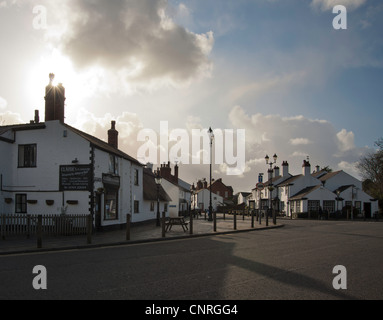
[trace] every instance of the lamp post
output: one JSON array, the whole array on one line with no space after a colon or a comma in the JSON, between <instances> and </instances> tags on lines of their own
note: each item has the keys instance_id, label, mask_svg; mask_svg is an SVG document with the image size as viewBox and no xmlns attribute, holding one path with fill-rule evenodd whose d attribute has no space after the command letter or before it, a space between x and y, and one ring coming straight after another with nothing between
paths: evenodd
<instances>
[{"instance_id":1,"label":"lamp post","mask_svg":"<svg viewBox=\"0 0 383 320\"><path fill-rule=\"evenodd\" d=\"M272 166L276 163L277 159L278 158L276 154L274 154L273 159L273 161L270 161L270 159L268 155L267 154L265 158L266 162L270 167L268 171L269 175L269 182L270 180L269 187L269 209L271 210L273 217L273 223L275 226L276 222L276 217L275 213L272 208L272 193L273 189L272 176L273 171ZM266 216L266 226L268 226L268 213Z\"/></svg>"},{"instance_id":2,"label":"lamp post","mask_svg":"<svg viewBox=\"0 0 383 320\"><path fill-rule=\"evenodd\" d=\"M160 201L159 197L160 187L162 182L162 178L159 173L158 171L155 177L155 182L157 186L157 212L156 225L158 228L161 224L160 223Z\"/></svg>"},{"instance_id":3,"label":"lamp post","mask_svg":"<svg viewBox=\"0 0 383 320\"><path fill-rule=\"evenodd\" d=\"M208 221L213 221L213 217L212 212L213 211L212 204L212 192L211 188L212 182L212 147L214 139L214 135L213 131L210 126L208 131L210 142L210 189L209 187L210 192L209 205L209 214Z\"/></svg>"}]
</instances>

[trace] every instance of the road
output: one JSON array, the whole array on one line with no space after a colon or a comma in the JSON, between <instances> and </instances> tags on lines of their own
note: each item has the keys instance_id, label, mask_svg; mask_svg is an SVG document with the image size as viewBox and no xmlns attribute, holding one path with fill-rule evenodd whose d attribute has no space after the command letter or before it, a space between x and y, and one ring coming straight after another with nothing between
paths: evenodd
<instances>
[{"instance_id":1,"label":"road","mask_svg":"<svg viewBox=\"0 0 383 320\"><path fill-rule=\"evenodd\" d=\"M140 300L217 300L290 299L294 300L307 299L383 299L383 222L373 222L278 220L286 226L279 229L249 232L146 244L47 253L0 256L0 299L117 299ZM32 280L38 275L31 273L35 265L43 265L47 271L47 290L35 290L32 285ZM334 290L332 281L337 275L332 272L336 265L343 265L347 271L347 289Z\"/></svg>"}]
</instances>

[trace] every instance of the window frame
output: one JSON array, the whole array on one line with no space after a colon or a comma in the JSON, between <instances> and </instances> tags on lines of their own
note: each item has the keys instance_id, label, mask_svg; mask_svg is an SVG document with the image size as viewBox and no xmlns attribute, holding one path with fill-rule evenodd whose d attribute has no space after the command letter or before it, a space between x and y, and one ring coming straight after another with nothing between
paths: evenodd
<instances>
[{"instance_id":1,"label":"window frame","mask_svg":"<svg viewBox=\"0 0 383 320\"><path fill-rule=\"evenodd\" d=\"M22 144L18 145L18 168L36 168L37 166L37 144ZM23 150L23 154L21 156L21 149ZM28 153L25 153L26 149L28 150ZM32 148L29 150L26 148ZM31 162L31 158L33 158L32 160Z\"/></svg>"}]
</instances>

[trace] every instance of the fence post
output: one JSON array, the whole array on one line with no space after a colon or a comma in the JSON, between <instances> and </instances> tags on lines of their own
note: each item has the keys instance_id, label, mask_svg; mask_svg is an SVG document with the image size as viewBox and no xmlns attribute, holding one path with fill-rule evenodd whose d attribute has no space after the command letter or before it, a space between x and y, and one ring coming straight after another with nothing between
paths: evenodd
<instances>
[{"instance_id":1,"label":"fence post","mask_svg":"<svg viewBox=\"0 0 383 320\"><path fill-rule=\"evenodd\" d=\"M37 248L42 248L42 217L43 219L42 215L38 215L37 228Z\"/></svg>"},{"instance_id":2,"label":"fence post","mask_svg":"<svg viewBox=\"0 0 383 320\"><path fill-rule=\"evenodd\" d=\"M92 227L93 221L92 216L90 213L87 217L87 244L91 244L92 242Z\"/></svg>"},{"instance_id":3,"label":"fence post","mask_svg":"<svg viewBox=\"0 0 383 320\"><path fill-rule=\"evenodd\" d=\"M190 217L189 230L190 235L194 234L193 233L193 214L190 214Z\"/></svg>"},{"instance_id":4,"label":"fence post","mask_svg":"<svg viewBox=\"0 0 383 320\"><path fill-rule=\"evenodd\" d=\"M30 235L31 221L31 217L28 213L27 218L27 239L30 239Z\"/></svg>"},{"instance_id":5,"label":"fence post","mask_svg":"<svg viewBox=\"0 0 383 320\"><path fill-rule=\"evenodd\" d=\"M127 220L126 225L126 241L130 241L130 231L131 219L131 215L129 214L126 215L127 219L125 220Z\"/></svg>"},{"instance_id":6,"label":"fence post","mask_svg":"<svg viewBox=\"0 0 383 320\"><path fill-rule=\"evenodd\" d=\"M162 237L165 238L165 211L163 211L162 214L162 224L161 222L162 226Z\"/></svg>"},{"instance_id":7,"label":"fence post","mask_svg":"<svg viewBox=\"0 0 383 320\"><path fill-rule=\"evenodd\" d=\"M6 220L5 218L5 214L4 214L2 215L1 216L1 224L0 228L1 236L2 240L5 240L5 224Z\"/></svg>"}]
</instances>

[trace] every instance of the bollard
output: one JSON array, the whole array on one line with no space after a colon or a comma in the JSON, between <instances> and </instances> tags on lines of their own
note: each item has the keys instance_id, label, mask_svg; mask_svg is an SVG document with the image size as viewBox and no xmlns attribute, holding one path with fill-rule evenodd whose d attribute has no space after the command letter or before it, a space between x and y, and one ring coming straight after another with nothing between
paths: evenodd
<instances>
[{"instance_id":1,"label":"bollard","mask_svg":"<svg viewBox=\"0 0 383 320\"><path fill-rule=\"evenodd\" d=\"M234 213L234 230L237 230L237 214L235 210Z\"/></svg>"},{"instance_id":2,"label":"bollard","mask_svg":"<svg viewBox=\"0 0 383 320\"><path fill-rule=\"evenodd\" d=\"M92 227L93 221L92 216L90 213L87 218L87 244L91 244L92 242Z\"/></svg>"},{"instance_id":3,"label":"bollard","mask_svg":"<svg viewBox=\"0 0 383 320\"><path fill-rule=\"evenodd\" d=\"M162 224L161 222L162 226L162 238L165 238L166 234L165 236L165 212L162 212Z\"/></svg>"},{"instance_id":4,"label":"bollard","mask_svg":"<svg viewBox=\"0 0 383 320\"><path fill-rule=\"evenodd\" d=\"M42 215L38 215L38 219L37 232L37 248L42 248Z\"/></svg>"},{"instance_id":5,"label":"bollard","mask_svg":"<svg viewBox=\"0 0 383 320\"><path fill-rule=\"evenodd\" d=\"M254 228L254 210L252 210L251 213L251 228Z\"/></svg>"},{"instance_id":6,"label":"bollard","mask_svg":"<svg viewBox=\"0 0 383 320\"><path fill-rule=\"evenodd\" d=\"M217 221L216 212L213 211L213 218L214 232L218 231L217 230Z\"/></svg>"},{"instance_id":7,"label":"bollard","mask_svg":"<svg viewBox=\"0 0 383 320\"><path fill-rule=\"evenodd\" d=\"M131 222L131 216L132 215L128 214L126 216L126 241L130 241L130 234L131 228L130 230Z\"/></svg>"},{"instance_id":8,"label":"bollard","mask_svg":"<svg viewBox=\"0 0 383 320\"><path fill-rule=\"evenodd\" d=\"M189 232L191 236L193 233L193 214L190 214L189 228Z\"/></svg>"}]
</instances>

